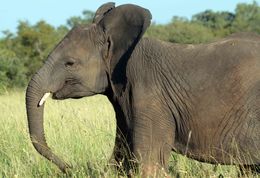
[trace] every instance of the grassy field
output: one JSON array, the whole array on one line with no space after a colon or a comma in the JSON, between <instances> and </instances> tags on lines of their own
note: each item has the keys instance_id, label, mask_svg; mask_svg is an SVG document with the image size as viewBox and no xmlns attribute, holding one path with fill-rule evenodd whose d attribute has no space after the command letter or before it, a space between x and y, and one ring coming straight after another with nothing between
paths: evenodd
<instances>
[{"instance_id":1,"label":"grassy field","mask_svg":"<svg viewBox=\"0 0 260 178\"><path fill-rule=\"evenodd\" d=\"M60 156L66 161L73 165L72 174L73 177L118 177L117 173L105 166L106 165L112 151L115 134L115 117L112 107L108 101L104 96L96 96L78 100L54 101L50 99L47 101L45 111L45 130L47 141L52 150ZM25 105L24 92L20 91L13 91L0 96L0 177L15 177L20 178L27 177L66 177L51 163L39 155L34 149L30 141L28 134L27 121L25 111ZM171 177L237 177L238 173L238 168L234 166L228 166L212 165L198 162L176 154L172 154L169 167Z\"/></svg>"}]
</instances>

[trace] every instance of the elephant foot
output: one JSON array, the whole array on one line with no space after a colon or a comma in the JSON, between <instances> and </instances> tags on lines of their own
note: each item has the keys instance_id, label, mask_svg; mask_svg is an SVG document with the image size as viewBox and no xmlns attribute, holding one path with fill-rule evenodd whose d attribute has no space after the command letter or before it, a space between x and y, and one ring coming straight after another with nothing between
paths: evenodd
<instances>
[{"instance_id":1,"label":"elephant foot","mask_svg":"<svg viewBox=\"0 0 260 178\"><path fill-rule=\"evenodd\" d=\"M172 176L169 175L167 170L160 165L158 164L152 164L148 165L142 165L141 172L141 177L147 177L145 178L150 177L148 178L152 177L156 177L169 178Z\"/></svg>"},{"instance_id":2,"label":"elephant foot","mask_svg":"<svg viewBox=\"0 0 260 178\"><path fill-rule=\"evenodd\" d=\"M108 165L107 166L108 169L112 169L115 172L120 176L125 176L130 177L127 175L132 174L133 171L130 169L129 165L126 160L123 159L121 160L120 161L113 158L112 157L109 161Z\"/></svg>"}]
</instances>

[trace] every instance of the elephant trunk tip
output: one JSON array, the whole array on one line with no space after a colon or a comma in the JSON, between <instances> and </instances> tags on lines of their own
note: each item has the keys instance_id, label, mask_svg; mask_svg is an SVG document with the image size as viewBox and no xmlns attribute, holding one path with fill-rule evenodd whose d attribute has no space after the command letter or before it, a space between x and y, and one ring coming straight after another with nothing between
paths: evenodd
<instances>
[{"instance_id":1,"label":"elephant trunk tip","mask_svg":"<svg viewBox=\"0 0 260 178\"><path fill-rule=\"evenodd\" d=\"M43 156L49 160L57 166L63 173L67 174L71 171L69 171L72 167L71 165L61 159L56 155L52 152L46 143L46 142L45 138L41 138L33 137L31 135L31 139L34 147L37 151L38 152ZM39 140L44 140L41 142L37 141Z\"/></svg>"}]
</instances>

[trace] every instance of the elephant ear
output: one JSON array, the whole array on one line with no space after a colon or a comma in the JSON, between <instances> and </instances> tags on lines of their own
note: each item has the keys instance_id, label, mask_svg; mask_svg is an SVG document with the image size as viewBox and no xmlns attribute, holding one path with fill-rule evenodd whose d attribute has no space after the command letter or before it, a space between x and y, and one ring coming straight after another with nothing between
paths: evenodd
<instances>
[{"instance_id":1,"label":"elephant ear","mask_svg":"<svg viewBox=\"0 0 260 178\"><path fill-rule=\"evenodd\" d=\"M124 68L123 64L126 64L128 59L130 56L134 48L139 41L146 30L149 26L151 21L152 16L149 10L143 8L135 5L128 4L126 5L122 5L117 7L106 13L104 17L99 24L105 33L106 38L105 53L104 57L110 71L110 75L114 71L117 65L121 65L117 68ZM119 75L124 75L123 73Z\"/></svg>"},{"instance_id":2,"label":"elephant ear","mask_svg":"<svg viewBox=\"0 0 260 178\"><path fill-rule=\"evenodd\" d=\"M93 23L97 24L98 23L99 23L102 18L103 20L103 18L107 12L108 12L114 8L115 8L115 3L111 2L107 2L109 3L106 3L99 7L96 12L93 19Z\"/></svg>"}]
</instances>

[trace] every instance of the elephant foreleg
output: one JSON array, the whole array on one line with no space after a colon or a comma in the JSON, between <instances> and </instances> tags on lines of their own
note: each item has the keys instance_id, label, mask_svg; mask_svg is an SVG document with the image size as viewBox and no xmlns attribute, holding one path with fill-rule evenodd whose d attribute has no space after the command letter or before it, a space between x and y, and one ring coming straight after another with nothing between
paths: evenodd
<instances>
[{"instance_id":1,"label":"elephant foreleg","mask_svg":"<svg viewBox=\"0 0 260 178\"><path fill-rule=\"evenodd\" d=\"M132 159L131 154L131 149L129 143L129 139L127 135L119 128L117 128L116 135L115 144L114 148L113 153L110 160L110 164L114 166L118 169L120 170L121 168L123 171L127 171L130 169L131 165L130 160Z\"/></svg>"},{"instance_id":2,"label":"elephant foreleg","mask_svg":"<svg viewBox=\"0 0 260 178\"><path fill-rule=\"evenodd\" d=\"M134 108L136 108L134 117L133 132L133 152L141 164L141 169L143 176L160 176L163 172L163 174L167 172L170 153L173 147L174 140L175 128L173 124L170 120L170 118L163 110L158 103L152 103L152 102L148 104L142 103Z\"/></svg>"},{"instance_id":3,"label":"elephant foreleg","mask_svg":"<svg viewBox=\"0 0 260 178\"><path fill-rule=\"evenodd\" d=\"M110 165L113 165L117 170L122 171L126 173L127 172L131 169L131 161L129 161L134 159L132 159L131 148L131 140L132 140L130 132L129 126L126 121L125 117L122 111L119 106L115 104L114 109L115 107L116 119L116 127L117 125L116 132L115 144L114 149L112 155L110 159Z\"/></svg>"}]
</instances>

